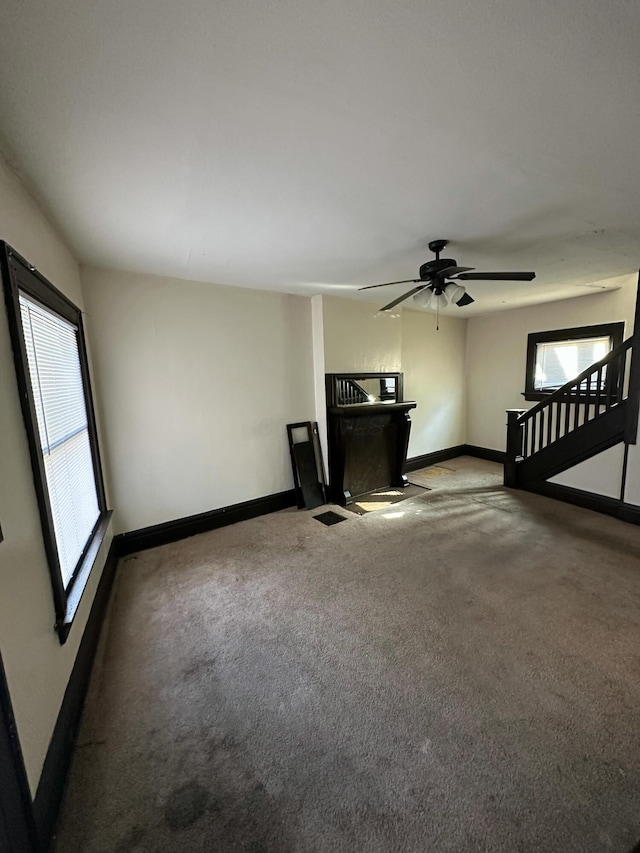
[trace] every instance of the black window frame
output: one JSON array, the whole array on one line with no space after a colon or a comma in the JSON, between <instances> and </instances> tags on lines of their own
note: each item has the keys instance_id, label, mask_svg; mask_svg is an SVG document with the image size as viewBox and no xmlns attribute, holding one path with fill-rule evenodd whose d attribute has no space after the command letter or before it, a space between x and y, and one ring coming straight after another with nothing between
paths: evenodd
<instances>
[{"instance_id":1,"label":"black window frame","mask_svg":"<svg viewBox=\"0 0 640 853\"><path fill-rule=\"evenodd\" d=\"M611 342L611 350L623 343L624 333L624 321L532 333L528 334L524 399L528 401L538 401L546 399L558 389L543 391L535 388L535 369L537 349L538 344L543 343L562 342L608 336ZM607 370L607 384L614 388L618 380L613 370Z\"/></svg>"},{"instance_id":2,"label":"black window frame","mask_svg":"<svg viewBox=\"0 0 640 853\"><path fill-rule=\"evenodd\" d=\"M61 643L66 641L79 603L108 527L111 512L107 508L83 325L81 310L62 293L6 242L0 240L0 261L7 316L19 394L27 437L45 550L50 572L56 618L55 627ZM72 577L65 589L60 568L51 508L39 435L36 411L28 365L19 299L21 292L77 328L78 353L87 413L88 432L99 510L99 517L74 570Z\"/></svg>"}]
</instances>

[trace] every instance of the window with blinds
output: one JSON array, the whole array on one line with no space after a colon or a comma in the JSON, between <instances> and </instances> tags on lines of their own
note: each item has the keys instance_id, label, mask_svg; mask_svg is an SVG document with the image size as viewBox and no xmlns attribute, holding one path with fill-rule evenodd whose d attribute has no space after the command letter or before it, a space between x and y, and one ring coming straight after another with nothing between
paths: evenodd
<instances>
[{"instance_id":1,"label":"window with blinds","mask_svg":"<svg viewBox=\"0 0 640 853\"><path fill-rule=\"evenodd\" d=\"M602 359L611 350L611 340L610 335L577 340L557 341L537 344L534 383L534 389L538 391L551 391L556 390L577 377L592 364ZM606 379L606 366L603 372L603 383Z\"/></svg>"},{"instance_id":2,"label":"window with blinds","mask_svg":"<svg viewBox=\"0 0 640 853\"><path fill-rule=\"evenodd\" d=\"M99 518L100 512L88 426L87 409L78 346L78 328L20 292L19 302L29 375L37 419L37 426L63 587L67 589Z\"/></svg>"},{"instance_id":3,"label":"window with blinds","mask_svg":"<svg viewBox=\"0 0 640 853\"><path fill-rule=\"evenodd\" d=\"M528 400L541 400L575 379L592 365L602 359L612 350L622 343L624 332L624 322L613 322L602 324L530 333L527 339L527 353L524 397ZM600 391L615 388L617 380L616 371L605 365L602 370ZM589 391L596 392L592 381Z\"/></svg>"},{"instance_id":4,"label":"window with blinds","mask_svg":"<svg viewBox=\"0 0 640 853\"><path fill-rule=\"evenodd\" d=\"M25 428L42 531L42 541L51 577L56 630L61 644L66 642L85 590L95 567L104 563L105 554L102 545L109 532L111 513L107 506L102 476L81 310L9 245L0 239L0 270L14 359L17 387Z\"/></svg>"}]
</instances>

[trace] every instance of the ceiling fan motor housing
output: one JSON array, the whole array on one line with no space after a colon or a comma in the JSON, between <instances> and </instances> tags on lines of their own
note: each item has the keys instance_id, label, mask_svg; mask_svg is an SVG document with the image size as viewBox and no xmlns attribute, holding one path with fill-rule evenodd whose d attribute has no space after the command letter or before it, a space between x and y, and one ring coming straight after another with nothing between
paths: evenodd
<instances>
[{"instance_id":1,"label":"ceiling fan motor housing","mask_svg":"<svg viewBox=\"0 0 640 853\"><path fill-rule=\"evenodd\" d=\"M439 259L437 260L431 260L421 265L419 273L420 273L420 278L427 280L442 270L457 266L457 262L453 259Z\"/></svg>"},{"instance_id":2,"label":"ceiling fan motor housing","mask_svg":"<svg viewBox=\"0 0 640 853\"><path fill-rule=\"evenodd\" d=\"M418 280L414 278L366 286L362 290L392 285L407 284L417 285L402 295L383 307L379 311L387 311L412 296L417 304L437 309L450 300L461 308L475 301L466 291L464 286L460 284L460 280L508 281L532 281L535 277L535 272L476 272L473 267L459 267L455 259L439 257L440 252L445 249L449 241L445 240L434 240L429 243L429 249L436 254L435 258L420 265Z\"/></svg>"}]
</instances>

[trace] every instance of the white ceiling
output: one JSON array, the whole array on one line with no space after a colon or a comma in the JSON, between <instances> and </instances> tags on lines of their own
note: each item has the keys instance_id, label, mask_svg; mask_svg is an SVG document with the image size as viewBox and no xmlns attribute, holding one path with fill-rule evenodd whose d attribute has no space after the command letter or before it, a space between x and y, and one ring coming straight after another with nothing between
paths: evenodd
<instances>
[{"instance_id":1,"label":"white ceiling","mask_svg":"<svg viewBox=\"0 0 640 853\"><path fill-rule=\"evenodd\" d=\"M82 261L105 266L222 283L306 293L329 292L352 295L358 285L415 276L431 238L449 238L453 243L445 254L478 269L533 269L539 275L534 283L473 283L471 313L594 292L586 286L640 267L640 5L634 0L419 0L171 0L4 0L0 44L0 128L24 173ZM403 291L391 287L383 292L385 302Z\"/></svg>"}]
</instances>

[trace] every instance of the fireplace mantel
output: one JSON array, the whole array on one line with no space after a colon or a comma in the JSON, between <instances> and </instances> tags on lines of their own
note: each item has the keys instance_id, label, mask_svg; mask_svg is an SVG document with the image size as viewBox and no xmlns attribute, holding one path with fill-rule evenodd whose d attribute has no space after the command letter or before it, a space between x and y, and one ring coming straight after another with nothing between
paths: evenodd
<instances>
[{"instance_id":1,"label":"fireplace mantel","mask_svg":"<svg viewBox=\"0 0 640 853\"><path fill-rule=\"evenodd\" d=\"M408 482L404 473L411 423L409 411L418 405L413 401L402 401L402 375L397 373L395 399L375 400L344 405L335 405L338 382L343 382L347 374L327 374L327 408L329 451L329 492L331 500L341 505L351 503L354 497L385 486L404 487ZM383 380L391 374L366 374L370 378ZM356 383L364 374L352 374Z\"/></svg>"}]
</instances>

